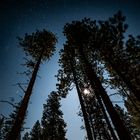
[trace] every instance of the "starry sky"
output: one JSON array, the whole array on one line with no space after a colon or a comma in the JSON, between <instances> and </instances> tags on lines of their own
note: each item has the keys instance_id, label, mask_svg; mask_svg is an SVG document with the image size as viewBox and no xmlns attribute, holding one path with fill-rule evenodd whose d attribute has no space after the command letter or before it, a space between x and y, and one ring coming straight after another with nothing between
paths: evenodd
<instances>
[{"instance_id":1,"label":"starry sky","mask_svg":"<svg viewBox=\"0 0 140 140\"><path fill-rule=\"evenodd\" d=\"M26 127L32 127L33 123L38 119L40 119L42 112L42 107L48 94L53 90L55 90L56 78L53 76L57 74L58 66L57 62L59 58L58 52L63 46L64 41L65 43L65 38L62 33L65 23L84 18L85 17L89 17L92 19L101 20L106 19L114 14L119 10L123 12L126 17L126 21L129 26L126 36L127 34L140 35L140 4L139 0L1 0L0 3L0 100L10 100L12 96L15 98L15 102L18 102L23 94L21 90L15 86L16 83L25 81L25 76L18 75L17 72L21 72L24 70L21 64L24 63L23 58L24 54L21 49L17 47L18 45L17 36L23 37L25 33L32 33L37 29L41 30L45 28L55 33L58 38L58 42L56 45L57 49L55 54L50 61L43 64L40 69L39 74L40 78L37 78L33 94L31 98L30 103L28 110L28 116L26 120ZM82 124L77 114L79 108L79 104L77 96L75 90L68 95L67 99L62 99L62 109L64 113L64 118L68 125L67 138L70 140L83 140L85 132L79 129ZM4 103L0 103L0 113L6 115L12 111L12 107Z\"/></svg>"}]
</instances>

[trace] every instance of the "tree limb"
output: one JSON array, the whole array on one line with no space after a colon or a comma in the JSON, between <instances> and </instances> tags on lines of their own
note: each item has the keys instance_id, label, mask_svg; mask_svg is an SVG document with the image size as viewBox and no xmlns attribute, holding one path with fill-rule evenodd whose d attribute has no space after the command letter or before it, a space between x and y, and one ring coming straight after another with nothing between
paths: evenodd
<instances>
[{"instance_id":1,"label":"tree limb","mask_svg":"<svg viewBox=\"0 0 140 140\"><path fill-rule=\"evenodd\" d=\"M17 84L21 90L25 93L26 92L23 87L22 87L20 83L17 83Z\"/></svg>"},{"instance_id":2,"label":"tree limb","mask_svg":"<svg viewBox=\"0 0 140 140\"><path fill-rule=\"evenodd\" d=\"M1 103L7 103L13 107L16 108L19 107L15 105L9 101L4 100L0 100Z\"/></svg>"}]
</instances>

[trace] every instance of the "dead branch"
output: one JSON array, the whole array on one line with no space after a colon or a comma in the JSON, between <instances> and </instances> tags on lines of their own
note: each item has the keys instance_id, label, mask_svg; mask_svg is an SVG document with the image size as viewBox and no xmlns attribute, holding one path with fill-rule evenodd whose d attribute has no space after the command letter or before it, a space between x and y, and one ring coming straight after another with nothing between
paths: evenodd
<instances>
[{"instance_id":1,"label":"dead branch","mask_svg":"<svg viewBox=\"0 0 140 140\"><path fill-rule=\"evenodd\" d=\"M1 103L6 103L10 105L15 108L19 107L15 105L9 101L4 100L0 100Z\"/></svg>"}]
</instances>

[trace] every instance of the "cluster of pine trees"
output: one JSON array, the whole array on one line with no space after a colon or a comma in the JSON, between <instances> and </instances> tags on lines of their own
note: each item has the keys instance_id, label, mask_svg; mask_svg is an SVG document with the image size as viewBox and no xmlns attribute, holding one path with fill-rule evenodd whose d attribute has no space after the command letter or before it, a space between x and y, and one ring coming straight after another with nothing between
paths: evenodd
<instances>
[{"instance_id":1,"label":"cluster of pine trees","mask_svg":"<svg viewBox=\"0 0 140 140\"><path fill-rule=\"evenodd\" d=\"M58 91L50 93L46 105L45 103L41 122L37 121L34 125L31 131L26 133L23 138L25 140L65 140L66 124L63 119L63 114L60 108L60 101L62 97L66 97L69 91L75 86L78 95L81 108L79 115L83 117L84 123L84 127L87 133L87 140L136 140L140 139L140 73L139 75L140 67L140 36L135 37L129 34L128 39L124 36L128 26L125 22L125 18L120 11L117 14L105 21L98 21L85 18L80 21L73 21L65 25L63 32L66 39L63 49L61 49L59 62L60 68L58 71L57 78L58 82L56 85ZM27 60L25 65L30 69L31 77L26 88L21 87L24 92L24 96L14 116L12 121L6 134L3 133L6 123L3 117L0 118L0 137L5 136L1 139L12 140L18 140L22 129L29 102L40 65L44 61L50 59L54 52L57 39L54 34L46 30L38 31L30 35L26 34L24 38L19 38L19 43L25 52L28 59ZM116 104L114 104L110 97L112 90L116 92L117 95L121 96L125 107L123 108Z\"/></svg>"},{"instance_id":2,"label":"cluster of pine trees","mask_svg":"<svg viewBox=\"0 0 140 140\"><path fill-rule=\"evenodd\" d=\"M67 90L70 89L71 84L74 83L76 87L80 102L81 106L81 111L85 124L85 128L87 131L87 137L89 140L98 139L106 140L115 139L125 140L134 139L140 139L140 131L139 127L140 119L140 103L140 85L139 81L140 79L139 75L140 67L140 36L134 37L130 34L126 40L124 37L124 35L128 26L125 22L125 18L120 11L112 17L107 20L103 21L93 21L86 18L81 21L72 21L71 23L67 23L64 27L64 34L66 37L66 42L63 48L60 53L60 59L59 61L61 68L58 78L61 79L60 87L61 89L61 84L65 85L64 92L62 89L62 96L65 92L67 95ZM126 111L117 105L114 105L112 101L109 96L109 88L114 89L123 99ZM89 94L85 96L83 90L85 89L89 90Z\"/></svg>"}]
</instances>

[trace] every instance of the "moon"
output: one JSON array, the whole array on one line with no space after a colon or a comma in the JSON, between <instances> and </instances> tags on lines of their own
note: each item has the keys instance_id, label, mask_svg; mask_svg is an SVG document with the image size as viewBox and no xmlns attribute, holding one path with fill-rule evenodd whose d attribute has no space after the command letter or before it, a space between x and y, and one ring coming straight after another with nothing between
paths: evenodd
<instances>
[{"instance_id":1,"label":"moon","mask_svg":"<svg viewBox=\"0 0 140 140\"><path fill-rule=\"evenodd\" d=\"M90 93L91 92L87 89L83 89L85 90L83 91L85 95L89 95Z\"/></svg>"}]
</instances>

